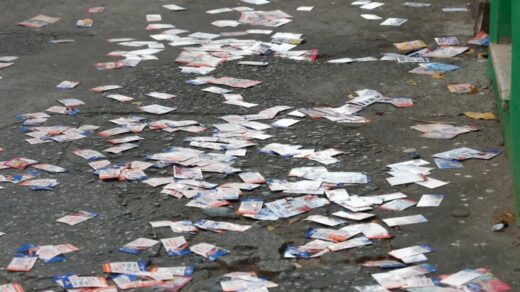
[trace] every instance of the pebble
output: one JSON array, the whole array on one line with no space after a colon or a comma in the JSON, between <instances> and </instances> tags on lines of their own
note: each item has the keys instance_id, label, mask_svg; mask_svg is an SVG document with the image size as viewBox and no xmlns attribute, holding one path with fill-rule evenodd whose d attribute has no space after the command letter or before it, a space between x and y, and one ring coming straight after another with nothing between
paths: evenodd
<instances>
[{"instance_id":1,"label":"pebble","mask_svg":"<svg viewBox=\"0 0 520 292\"><path fill-rule=\"evenodd\" d=\"M468 217L470 214L469 210L465 208L457 208L459 209L454 209L451 211L451 215L454 217L459 218Z\"/></svg>"},{"instance_id":2,"label":"pebble","mask_svg":"<svg viewBox=\"0 0 520 292\"><path fill-rule=\"evenodd\" d=\"M407 148L402 151L404 153L412 153L418 151L414 148Z\"/></svg>"}]
</instances>

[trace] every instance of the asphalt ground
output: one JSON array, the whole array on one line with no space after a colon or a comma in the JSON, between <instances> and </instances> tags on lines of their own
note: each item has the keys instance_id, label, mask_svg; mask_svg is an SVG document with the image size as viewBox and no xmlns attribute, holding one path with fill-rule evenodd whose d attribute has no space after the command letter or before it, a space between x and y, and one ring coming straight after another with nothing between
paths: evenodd
<instances>
[{"instance_id":1,"label":"asphalt ground","mask_svg":"<svg viewBox=\"0 0 520 292\"><path fill-rule=\"evenodd\" d=\"M439 268L439 274L455 272L465 268L487 267L516 290L520 290L519 274L518 231L513 225L500 233L490 231L497 217L512 210L511 183L505 154L488 161L472 160L465 162L462 170L433 170L433 176L451 183L432 191L416 185L392 187L385 181L387 164L411 159L406 149L415 148L422 158L432 161L432 154L464 146L475 148L502 148L503 142L498 121L473 121L460 114L466 111L496 111L495 97L487 77L487 62L476 58L476 53L464 54L448 61L462 68L439 79L407 73L416 65L382 61L345 64L327 64L327 60L335 58L377 56L384 52L396 52L392 43L420 39L433 46L435 36L455 36L464 41L472 37L472 22L469 13L444 13L440 7L465 5L465 1L434 1L432 8L409 8L401 5L403 1L388 0L383 7L368 12L382 16L407 18L408 22L399 27L386 27L360 17L363 12L346 1L278 1L259 7L265 10L280 9L294 16L294 21L274 31L304 33L306 42L297 49L319 49L320 55L316 62L301 62L271 57L267 67L238 66L235 61L220 66L212 75L262 80L261 85L236 91L259 106L249 109L222 104L222 98L185 83L192 75L183 75L173 61L182 49L170 46L158 54L159 60L142 62L138 67L109 71L96 71L93 63L113 60L105 54L121 47L107 42L107 38L132 37L138 40L149 40L145 14L161 14L165 23L171 23L182 29L214 33L242 30L211 26L210 22L221 19L238 19L238 12L210 15L203 12L210 9L247 5L238 1L195 1L179 0L174 3L189 8L181 12L172 12L160 7L170 2L125 0L102 3L98 1L2 1L0 5L0 55L20 55L13 66L0 71L0 146L6 149L0 159L22 156L65 167L69 172L45 177L55 177L62 183L51 191L34 192L19 186L4 183L1 191L0 231L7 233L0 238L0 265L7 265L18 247L26 243L41 245L71 242L81 250L67 255L65 263L39 264L29 273L0 272L0 283L18 282L28 290L60 289L50 278L58 274L101 275L101 263L142 259L159 266L195 264L196 270L192 280L182 291L219 291L218 280L223 273L234 271L255 271L280 285L278 291L310 290L347 291L354 285L375 283L370 275L378 270L360 268L359 261L384 257L389 250L426 242L436 248L436 252L428 255L429 263ZM283 178L292 167L321 165L316 162L259 154L258 149L271 142L303 145L317 149L338 148L344 151L339 163L327 167L331 171L365 171L375 179L369 186L348 188L351 194L373 195L402 191L415 200L425 193L441 193L447 196L439 208L413 208L397 213L402 216L422 213L430 222L391 229L394 239L376 241L372 246L330 254L312 260L285 260L282 256L283 247L290 243L303 244L305 231L317 224L302 220L308 213L290 220L262 222L239 218L225 218L221 220L254 226L246 232L221 234L206 232L186 237L190 243L209 242L230 250L231 254L212 264L194 255L170 259L162 249L153 249L136 257L118 252L119 247L138 237L161 238L173 236L169 230L152 229L148 222L155 220L195 220L209 218L202 210L185 207L186 199L175 199L139 182L102 182L93 175L85 161L71 153L76 148L103 149L109 147L104 139L95 135L74 142L30 145L15 118L17 114L43 111L60 98L75 97L87 103L75 117L53 115L49 124L83 125L92 124L111 129L110 119L138 113L136 104L119 104L87 90L106 83L124 86L116 93L132 95L145 104L153 101L143 93L154 91L174 93L178 97L159 103L179 108L161 118L196 120L207 126L218 122L221 115L255 113L270 106L287 105L297 107L342 106L357 89L372 88L388 96L404 96L414 98L415 107L400 109L384 104L372 105L360 114L373 119L369 125L353 126L306 118L290 128L269 130L274 137L249 150L247 156L238 159L234 166L262 173L267 178ZM139 147L119 155L109 155L110 161L131 161L170 146L187 146L183 139L194 134L145 131ZM483 130L448 140L425 139L410 127L421 121L443 121L479 125ZM100 215L96 218L72 227L54 221L74 210L93 210ZM61 17L60 21L38 30L17 27L16 23L38 14ZM106 13L93 15L94 24L92 29L75 28L76 20L88 17L87 8L103 4L107 6ZM480 88L477 94L451 95L446 88L447 83L470 82ZM264 187L244 195L272 200L281 196ZM82 84L72 91L59 91L54 87L63 80L79 80ZM218 182L238 181L237 176L205 175L207 181ZM326 215L342 209L332 203L309 213ZM47 43L52 38L73 38L75 43L54 45ZM172 175L169 169L146 171L151 175ZM315 5L312 12L296 12L296 6ZM268 36L254 35L254 39L269 40ZM389 217L388 213L376 210L379 217ZM150 120L160 118L145 114Z\"/></svg>"}]
</instances>

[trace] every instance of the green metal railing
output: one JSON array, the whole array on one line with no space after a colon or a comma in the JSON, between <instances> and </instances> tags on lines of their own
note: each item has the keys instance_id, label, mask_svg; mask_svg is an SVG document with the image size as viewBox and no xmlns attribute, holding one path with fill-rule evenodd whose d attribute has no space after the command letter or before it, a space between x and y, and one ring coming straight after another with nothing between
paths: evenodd
<instances>
[{"instance_id":1,"label":"green metal railing","mask_svg":"<svg viewBox=\"0 0 520 292\"><path fill-rule=\"evenodd\" d=\"M511 32L512 24L511 26L512 14L512 10L511 8L512 2L518 2L514 0L491 0L490 14L490 37L491 41L497 43L502 39L511 37Z\"/></svg>"},{"instance_id":2,"label":"green metal railing","mask_svg":"<svg viewBox=\"0 0 520 292\"><path fill-rule=\"evenodd\" d=\"M504 131L505 145L509 161L510 171L513 182L514 201L514 206L517 217L517 224L520 225L520 43L520 0L491 0L490 5L490 39L491 43L511 43L512 47L511 82L511 89L509 103L507 107L501 106L502 102L502 97L500 97L495 83L495 92L497 92L498 109L501 125ZM490 76L493 81L497 80L491 65L490 74ZM490 64L493 65L493 59Z\"/></svg>"}]
</instances>

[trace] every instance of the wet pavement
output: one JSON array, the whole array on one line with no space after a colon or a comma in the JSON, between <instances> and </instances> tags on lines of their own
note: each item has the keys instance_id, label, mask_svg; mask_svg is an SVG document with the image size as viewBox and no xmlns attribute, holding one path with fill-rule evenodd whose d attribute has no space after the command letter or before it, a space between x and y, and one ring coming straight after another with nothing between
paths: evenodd
<instances>
[{"instance_id":1,"label":"wet pavement","mask_svg":"<svg viewBox=\"0 0 520 292\"><path fill-rule=\"evenodd\" d=\"M492 232L491 227L503 213L511 212L513 200L506 156L502 154L490 160L468 160L461 169L432 169L432 176L450 184L431 190L416 184L390 186L387 181L387 165L412 159L409 152L416 152L434 168L433 154L461 147L503 149L501 130L497 120L470 120L463 112L496 112L496 103L487 74L487 60L477 59L477 53L486 49L472 46L473 51L442 61L460 66L459 70L445 74L442 79L407 73L418 65L379 61L332 64L326 61L339 58L381 57L381 53L397 52L393 43L419 39L434 47L434 36L456 36L464 43L473 36L471 16L467 12L445 13L441 7L463 7L466 1L434 1L431 8L404 7L401 0L389 0L379 9L364 11L346 1L277 1L259 6L237 1L174 1L186 11L169 11L161 6L171 2L130 0L107 3L103 14L88 14L87 9L101 4L91 0L73 2L4 0L0 2L0 55L19 55L14 65L1 71L0 146L6 150L0 153L0 161L20 156L67 168L68 172L41 176L56 179L61 183L50 191L33 191L15 184L3 183L1 191L0 231L7 233L0 237L0 266L7 266L16 253L15 249L27 243L38 245L71 243L81 250L66 255L66 261L54 263L38 262L29 273L0 271L0 284L19 283L28 291L62 289L52 280L53 276L69 273L86 276L102 276L102 263L141 260L159 267L193 265L196 272L182 291L221 291L219 283L223 274L236 271L253 272L279 285L271 291L354 291L352 286L377 284L370 274L381 272L376 268L364 268L359 264L367 260L386 259L390 250L426 243L435 248L435 253L428 254L428 262L439 270L432 275L450 274L466 268L488 268L515 291L520 288L519 273L518 231L511 225L502 232ZM389 231L393 239L372 239L373 245L328 253L314 259L286 259L283 254L288 246L306 244L305 232L323 225L303 220L310 215L330 215L344 208L332 203L297 216L270 221L255 220L235 214L239 201L215 210L186 207L188 198L175 198L139 181L102 181L93 173L86 160L72 153L76 149L102 150L111 146L104 137L94 134L79 140L61 143L29 144L16 115L44 111L63 98L77 98L85 102L74 116L55 114L43 125L97 125L100 131L116 127L110 120L133 115L143 116L150 120L195 120L208 129L201 133L143 130L139 147L117 154L105 154L111 162L143 161L146 155L160 152L169 146L189 147L186 137L209 136L214 132L213 124L223 123L222 116L254 114L274 106L289 106L294 109L343 106L359 89L374 89L389 97L408 97L414 100L414 107L399 108L379 102L366 108L359 114L372 120L370 124L340 124L325 119L297 118L301 121L288 128L272 128L265 131L272 138L253 141L258 144L247 149L246 156L236 158L232 166L243 171L260 172L265 178L285 179L293 167L324 166L330 171L364 172L374 180L366 184L346 186L350 195L369 196L401 192L416 201L424 194L445 194L442 204L434 208L411 208L397 213L374 208L375 220ZM193 32L220 33L254 28L304 34L305 42L293 50L318 49L320 54L315 62L291 60L274 56L246 56L244 60L268 60L269 66L241 66L230 60L207 75L259 80L263 83L246 89L232 89L244 96L244 101L259 104L249 108L225 104L223 96L202 91L203 87L185 83L199 75L183 74L174 61L183 49L165 44L165 49L157 54L158 60L144 61L134 68L104 71L95 70L94 63L112 61L107 52L130 49L105 40L126 37L149 41L151 32L146 30L145 14L162 14L162 22ZM218 233L207 231L184 235L190 246L200 243L210 243L231 252L212 263L195 254L170 258L160 243L138 255L121 253L118 248L133 240L142 237L158 240L179 235L166 228L151 228L149 221L188 220L195 222L204 219L222 221L253 226L247 231ZM234 28L221 28L211 25L212 21L226 19L237 20L241 14L237 11L211 15L206 10L245 5L260 10L281 10L293 16L293 22L275 28L245 25ZM264 154L258 150L271 143L294 144L317 150L332 148L345 152L335 157L339 162L327 165L311 160ZM419 123L447 122L459 125L476 124L482 130L461 135L451 140L425 138L409 127ZM133 102L120 103L88 90L93 87L115 83L123 87L110 92L135 97ZM38 31L16 26L17 22L39 14L62 18ZM59 218L78 209L97 212L97 217L73 226L55 222ZM379 219L423 214L429 222L390 228ZM261 198L267 203L289 195L271 191L264 185L256 189L242 192L242 198ZM361 13L374 13L384 18L395 17L409 19L399 27L379 26L380 21L361 19ZM446 84L467 82L477 86L479 93L455 95L447 91ZM217 184L241 182L238 174L204 173L204 180ZM178 108L161 116L141 112L138 107L153 103ZM172 177L172 167L145 169L148 177ZM81 80L81 85L70 91L57 90L55 86L63 80ZM144 95L152 91L175 94L176 98L161 100ZM87 17L95 20L91 29L76 28L75 21ZM269 35L244 35L235 38L269 41ZM50 39L75 39L74 43L48 44ZM280 118L292 118L286 110L272 120L260 121L269 124ZM302 5L315 6L311 12L295 11ZM19 174L20 170L4 169L1 174Z\"/></svg>"}]
</instances>

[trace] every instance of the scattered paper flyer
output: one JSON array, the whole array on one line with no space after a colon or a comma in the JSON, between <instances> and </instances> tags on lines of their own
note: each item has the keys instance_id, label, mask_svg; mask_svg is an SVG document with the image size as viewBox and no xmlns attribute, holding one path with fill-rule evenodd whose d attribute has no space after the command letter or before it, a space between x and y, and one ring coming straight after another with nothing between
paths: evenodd
<instances>
[{"instance_id":1,"label":"scattered paper flyer","mask_svg":"<svg viewBox=\"0 0 520 292\"><path fill-rule=\"evenodd\" d=\"M416 206L419 207L436 207L440 206L441 203L444 198L444 195L440 194L425 194L424 196L423 194Z\"/></svg>"},{"instance_id":2,"label":"scattered paper flyer","mask_svg":"<svg viewBox=\"0 0 520 292\"><path fill-rule=\"evenodd\" d=\"M346 223L346 221L339 219L337 219L321 215L312 215L303 220L307 221L311 221L314 222L328 226L335 226L340 225Z\"/></svg>"},{"instance_id":3,"label":"scattered paper flyer","mask_svg":"<svg viewBox=\"0 0 520 292\"><path fill-rule=\"evenodd\" d=\"M43 15L38 15L31 18L21 22L18 22L17 25L32 28L40 28L56 22L60 20L62 18L51 17Z\"/></svg>"},{"instance_id":4,"label":"scattered paper flyer","mask_svg":"<svg viewBox=\"0 0 520 292\"><path fill-rule=\"evenodd\" d=\"M441 9L443 10L441 11L448 12L468 12L468 9L465 7L445 7Z\"/></svg>"},{"instance_id":5,"label":"scattered paper flyer","mask_svg":"<svg viewBox=\"0 0 520 292\"><path fill-rule=\"evenodd\" d=\"M28 272L32 270L38 259L38 257L33 256L29 256L19 255L21 256L14 257L11 261L5 268L8 271L24 272Z\"/></svg>"},{"instance_id":6,"label":"scattered paper flyer","mask_svg":"<svg viewBox=\"0 0 520 292\"><path fill-rule=\"evenodd\" d=\"M211 23L211 24L218 27L236 27L240 25L240 22L239 22L235 20L218 20Z\"/></svg>"},{"instance_id":7,"label":"scattered paper flyer","mask_svg":"<svg viewBox=\"0 0 520 292\"><path fill-rule=\"evenodd\" d=\"M259 213L262 209L263 204L263 200L259 199L249 198L250 199L245 199L241 201L239 208L236 213L243 216L254 216Z\"/></svg>"},{"instance_id":8,"label":"scattered paper flyer","mask_svg":"<svg viewBox=\"0 0 520 292\"><path fill-rule=\"evenodd\" d=\"M101 86L95 87L90 89L90 91L95 93L99 93L103 92L117 89L122 88L122 86L116 85L103 85L105 86Z\"/></svg>"},{"instance_id":9,"label":"scattered paper flyer","mask_svg":"<svg viewBox=\"0 0 520 292\"><path fill-rule=\"evenodd\" d=\"M351 5L356 6L362 6L370 3L371 2L373 1L371 0L357 0L353 2L352 1Z\"/></svg>"},{"instance_id":10,"label":"scattered paper flyer","mask_svg":"<svg viewBox=\"0 0 520 292\"><path fill-rule=\"evenodd\" d=\"M153 114L162 115L170 112L175 110L177 108L173 108L165 106L154 104L152 105L151 105L139 107L139 109L145 112L151 113Z\"/></svg>"},{"instance_id":11,"label":"scattered paper flyer","mask_svg":"<svg viewBox=\"0 0 520 292\"><path fill-rule=\"evenodd\" d=\"M427 52L423 54L424 57L439 58L450 58L454 57L463 53L469 49L469 47L451 46L444 46L436 49L432 51Z\"/></svg>"},{"instance_id":12,"label":"scattered paper flyer","mask_svg":"<svg viewBox=\"0 0 520 292\"><path fill-rule=\"evenodd\" d=\"M213 245L205 243L200 243L190 247L190 250L194 253L199 255L209 260L210 261L214 261L223 256L230 254L230 252L229 251Z\"/></svg>"},{"instance_id":13,"label":"scattered paper flyer","mask_svg":"<svg viewBox=\"0 0 520 292\"><path fill-rule=\"evenodd\" d=\"M314 7L315 6L301 6L296 9L298 11L312 11Z\"/></svg>"},{"instance_id":14,"label":"scattered paper flyer","mask_svg":"<svg viewBox=\"0 0 520 292\"><path fill-rule=\"evenodd\" d=\"M357 212L339 211L332 214L332 215L343 218L351 220L360 221L374 217L376 215L369 213Z\"/></svg>"},{"instance_id":15,"label":"scattered paper flyer","mask_svg":"<svg viewBox=\"0 0 520 292\"><path fill-rule=\"evenodd\" d=\"M0 69L3 69L11 66L15 64L11 62L0 62Z\"/></svg>"},{"instance_id":16,"label":"scattered paper flyer","mask_svg":"<svg viewBox=\"0 0 520 292\"><path fill-rule=\"evenodd\" d=\"M431 7L432 4L430 3L414 2L406 2L402 4L404 5L403 6L413 7L418 8Z\"/></svg>"},{"instance_id":17,"label":"scattered paper flyer","mask_svg":"<svg viewBox=\"0 0 520 292\"><path fill-rule=\"evenodd\" d=\"M379 16L374 14L361 14L362 17L369 20L380 20L383 18Z\"/></svg>"},{"instance_id":18,"label":"scattered paper flyer","mask_svg":"<svg viewBox=\"0 0 520 292\"><path fill-rule=\"evenodd\" d=\"M451 93L459 94L468 93L477 93L478 91L478 89L473 85L469 83L453 83L447 85L448 89Z\"/></svg>"},{"instance_id":19,"label":"scattered paper flyer","mask_svg":"<svg viewBox=\"0 0 520 292\"><path fill-rule=\"evenodd\" d=\"M439 46L455 46L460 44L457 38L458 37L436 37L435 40Z\"/></svg>"},{"instance_id":20,"label":"scattered paper flyer","mask_svg":"<svg viewBox=\"0 0 520 292\"><path fill-rule=\"evenodd\" d=\"M146 238L139 238L125 245L119 249L122 252L136 255L153 246L159 243L159 241Z\"/></svg>"},{"instance_id":21,"label":"scattered paper flyer","mask_svg":"<svg viewBox=\"0 0 520 292\"><path fill-rule=\"evenodd\" d=\"M411 126L412 129L419 131L423 133L421 137L436 139L452 139L462 134L472 132L478 131L481 129L477 126L472 125L458 126L448 124L418 124L420 125Z\"/></svg>"},{"instance_id":22,"label":"scattered paper flyer","mask_svg":"<svg viewBox=\"0 0 520 292\"><path fill-rule=\"evenodd\" d=\"M413 200L409 199L398 199L386 203L380 206L380 210L381 209L389 211L398 211L396 212L402 211L411 207L417 204L417 202Z\"/></svg>"},{"instance_id":23,"label":"scattered paper flyer","mask_svg":"<svg viewBox=\"0 0 520 292\"><path fill-rule=\"evenodd\" d=\"M204 91L217 94L224 94L232 92L232 90L230 90L214 86L212 86L202 89Z\"/></svg>"},{"instance_id":24,"label":"scattered paper flyer","mask_svg":"<svg viewBox=\"0 0 520 292\"><path fill-rule=\"evenodd\" d=\"M255 66L266 66L270 63L267 62L259 61L240 61L236 64L242 65Z\"/></svg>"},{"instance_id":25,"label":"scattered paper flyer","mask_svg":"<svg viewBox=\"0 0 520 292\"><path fill-rule=\"evenodd\" d=\"M186 8L173 4L166 4L168 5L163 5L163 7L169 10L176 11L181 11L186 10Z\"/></svg>"},{"instance_id":26,"label":"scattered paper flyer","mask_svg":"<svg viewBox=\"0 0 520 292\"><path fill-rule=\"evenodd\" d=\"M251 4L259 5L266 4L270 3L270 1L266 0L240 0L243 2Z\"/></svg>"},{"instance_id":27,"label":"scattered paper flyer","mask_svg":"<svg viewBox=\"0 0 520 292\"><path fill-rule=\"evenodd\" d=\"M414 256L421 254L425 254L434 252L435 250L430 246L426 244L420 244L422 245L417 245L390 251L388 254L395 258L402 260Z\"/></svg>"},{"instance_id":28,"label":"scattered paper flyer","mask_svg":"<svg viewBox=\"0 0 520 292\"><path fill-rule=\"evenodd\" d=\"M82 19L77 21L76 25L77 27L88 28L92 27L93 23L93 20L89 18L85 18L87 19Z\"/></svg>"},{"instance_id":29,"label":"scattered paper flyer","mask_svg":"<svg viewBox=\"0 0 520 292\"><path fill-rule=\"evenodd\" d=\"M400 26L406 22L407 22L407 19L395 18L388 18L379 25L386 26Z\"/></svg>"},{"instance_id":30,"label":"scattered paper flyer","mask_svg":"<svg viewBox=\"0 0 520 292\"><path fill-rule=\"evenodd\" d=\"M385 3L375 2L367 1L369 2L359 7L362 9L370 10L383 6L384 4ZM353 5L355 5L354 3Z\"/></svg>"},{"instance_id":31,"label":"scattered paper flyer","mask_svg":"<svg viewBox=\"0 0 520 292\"><path fill-rule=\"evenodd\" d=\"M157 22L162 21L162 18L160 14L150 14L146 15L146 18L147 22Z\"/></svg>"},{"instance_id":32,"label":"scattered paper flyer","mask_svg":"<svg viewBox=\"0 0 520 292\"><path fill-rule=\"evenodd\" d=\"M433 189L449 184L449 182L447 182L436 179L430 177L426 177L426 180L424 181L418 182L414 182L417 184L428 188Z\"/></svg>"},{"instance_id":33,"label":"scattered paper flyer","mask_svg":"<svg viewBox=\"0 0 520 292\"><path fill-rule=\"evenodd\" d=\"M482 276L480 275L482 274L472 270L462 270L445 278L440 281L443 284L454 287L459 287L476 278Z\"/></svg>"},{"instance_id":34,"label":"scattered paper flyer","mask_svg":"<svg viewBox=\"0 0 520 292\"><path fill-rule=\"evenodd\" d=\"M98 14L103 13L106 9L106 7L104 6L96 6L98 7L93 7L89 8L87 12L91 14Z\"/></svg>"},{"instance_id":35,"label":"scattered paper flyer","mask_svg":"<svg viewBox=\"0 0 520 292\"><path fill-rule=\"evenodd\" d=\"M206 13L211 14L217 14L226 12L230 12L234 11L233 9L229 8L225 7L227 8L220 8L206 11Z\"/></svg>"},{"instance_id":36,"label":"scattered paper flyer","mask_svg":"<svg viewBox=\"0 0 520 292\"><path fill-rule=\"evenodd\" d=\"M383 222L387 224L390 227L405 225L421 223L427 222L428 220L422 215L411 215L413 216L408 216L391 218L383 219Z\"/></svg>"},{"instance_id":37,"label":"scattered paper flyer","mask_svg":"<svg viewBox=\"0 0 520 292\"><path fill-rule=\"evenodd\" d=\"M95 217L97 216L97 214L93 212L83 211L77 211L79 212L74 212L56 220L58 222L67 224L72 226L80 223Z\"/></svg>"},{"instance_id":38,"label":"scattered paper flyer","mask_svg":"<svg viewBox=\"0 0 520 292\"><path fill-rule=\"evenodd\" d=\"M113 99L120 102L128 102L134 100L134 98L132 97L127 96L119 94L110 94L105 96L108 98Z\"/></svg>"},{"instance_id":39,"label":"scattered paper flyer","mask_svg":"<svg viewBox=\"0 0 520 292\"><path fill-rule=\"evenodd\" d=\"M351 63L355 61L354 59L350 58L338 58L340 59L334 59L326 61L329 63Z\"/></svg>"},{"instance_id":40,"label":"scattered paper flyer","mask_svg":"<svg viewBox=\"0 0 520 292\"><path fill-rule=\"evenodd\" d=\"M167 93L157 92L150 92L145 94L147 96L165 100L170 99L176 97L176 95L171 94Z\"/></svg>"},{"instance_id":41,"label":"scattered paper flyer","mask_svg":"<svg viewBox=\"0 0 520 292\"><path fill-rule=\"evenodd\" d=\"M398 43L394 43L394 45L398 50L406 52L411 51L418 50L427 47L427 45L424 41L420 40L413 40L415 41L410 41Z\"/></svg>"},{"instance_id":42,"label":"scattered paper flyer","mask_svg":"<svg viewBox=\"0 0 520 292\"><path fill-rule=\"evenodd\" d=\"M272 127L281 128L287 128L299 122L300 122L300 120L285 118L287 119L282 119L275 122L271 124Z\"/></svg>"},{"instance_id":43,"label":"scattered paper flyer","mask_svg":"<svg viewBox=\"0 0 520 292\"><path fill-rule=\"evenodd\" d=\"M451 160L439 158L434 158L434 162L435 162L439 169L455 169L464 168L463 163L457 160Z\"/></svg>"},{"instance_id":44,"label":"scattered paper flyer","mask_svg":"<svg viewBox=\"0 0 520 292\"><path fill-rule=\"evenodd\" d=\"M67 80L63 81L59 84L56 87L60 89L72 89L79 85L81 83L78 81L65 81Z\"/></svg>"}]
</instances>

